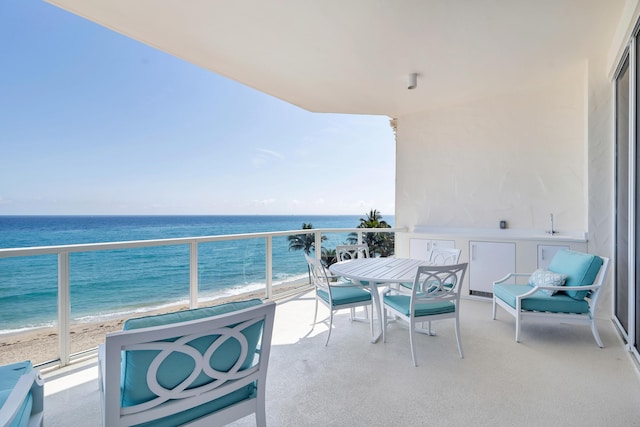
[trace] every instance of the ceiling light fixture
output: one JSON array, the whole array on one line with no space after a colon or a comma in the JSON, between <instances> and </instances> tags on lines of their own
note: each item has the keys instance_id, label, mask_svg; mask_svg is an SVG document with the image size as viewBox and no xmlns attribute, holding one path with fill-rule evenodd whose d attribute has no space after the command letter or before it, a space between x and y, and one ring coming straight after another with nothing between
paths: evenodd
<instances>
[{"instance_id":1,"label":"ceiling light fixture","mask_svg":"<svg viewBox=\"0 0 640 427\"><path fill-rule=\"evenodd\" d=\"M417 78L418 74L416 73L411 73L413 74L409 74L408 87L406 87L410 90L415 89L417 86Z\"/></svg>"}]
</instances>

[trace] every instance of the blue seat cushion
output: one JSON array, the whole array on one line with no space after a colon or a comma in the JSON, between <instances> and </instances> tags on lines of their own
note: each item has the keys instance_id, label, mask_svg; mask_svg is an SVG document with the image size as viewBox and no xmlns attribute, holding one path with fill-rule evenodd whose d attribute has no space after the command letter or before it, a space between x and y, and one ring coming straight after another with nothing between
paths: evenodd
<instances>
[{"instance_id":1,"label":"blue seat cushion","mask_svg":"<svg viewBox=\"0 0 640 427\"><path fill-rule=\"evenodd\" d=\"M237 390L218 399L193 408L158 420L154 420L146 423L138 424L133 427L173 427L182 425L199 418L225 408L233 404L255 396L255 387L252 387L251 394L247 395L246 388Z\"/></svg>"},{"instance_id":2,"label":"blue seat cushion","mask_svg":"<svg viewBox=\"0 0 640 427\"><path fill-rule=\"evenodd\" d=\"M556 253L547 269L553 272L568 275L564 286L587 286L592 285L603 263L603 259L595 255L567 250L561 250ZM581 291L572 290L565 291L567 295L577 300L582 300L588 295L589 291Z\"/></svg>"},{"instance_id":3,"label":"blue seat cushion","mask_svg":"<svg viewBox=\"0 0 640 427\"><path fill-rule=\"evenodd\" d=\"M332 302L330 302L328 293L322 289L318 289L317 292L318 296L324 300L327 304L331 304L332 307L337 307L341 305L351 304L359 302L370 301L372 297L369 292L358 287L336 286L331 287Z\"/></svg>"},{"instance_id":4,"label":"blue seat cushion","mask_svg":"<svg viewBox=\"0 0 640 427\"><path fill-rule=\"evenodd\" d=\"M399 285L409 290L412 290L413 288L414 283L412 282L401 282L403 283L399 283Z\"/></svg>"},{"instance_id":5,"label":"blue seat cushion","mask_svg":"<svg viewBox=\"0 0 640 427\"><path fill-rule=\"evenodd\" d=\"M435 301L431 303L417 303L414 308L414 317L420 317L436 315L455 312L455 304L450 301ZM398 311L406 316L410 316L410 303L411 297L407 295L385 295L383 299L383 303Z\"/></svg>"},{"instance_id":6,"label":"blue seat cushion","mask_svg":"<svg viewBox=\"0 0 640 427\"><path fill-rule=\"evenodd\" d=\"M149 366L160 351L156 350L129 350L123 352L121 385L122 389L121 405L124 407L136 405L153 399L157 396L148 387L146 377ZM259 298L245 301L235 302L209 307L126 320L123 330L129 330L166 325L216 316L263 304ZM230 405L236 402L255 396L256 384L250 384L242 389L187 411L156 421L148 425L165 426L181 424ZM177 351L169 354L159 366L157 376L158 382L164 387L170 389L184 381L192 372L196 364L190 356ZM235 365L240 355L240 343L234 339L227 339L213 354L210 359L210 366L217 371L227 371ZM253 357L262 333L262 322L259 322L241 331L248 341L248 356L242 365L241 370L249 368L253 362ZM194 339L187 344L203 354L220 335L209 335ZM189 388L200 386L215 380L202 373L194 381Z\"/></svg>"},{"instance_id":7,"label":"blue seat cushion","mask_svg":"<svg viewBox=\"0 0 640 427\"><path fill-rule=\"evenodd\" d=\"M586 300L577 300L561 292L556 293L552 296L538 290L532 295L522 300L521 308L528 311L532 311L562 313L578 313L580 314L589 312L589 306ZM516 307L516 297L530 291L534 287L530 285L508 284L496 284L494 287L494 296L502 300L515 309Z\"/></svg>"},{"instance_id":8,"label":"blue seat cushion","mask_svg":"<svg viewBox=\"0 0 640 427\"><path fill-rule=\"evenodd\" d=\"M0 408L4 405L7 399L21 377L34 369L30 361L23 361L21 362L0 366ZM16 417L9 427L22 427L28 425L32 407L32 396L30 392L21 405L18 413Z\"/></svg>"}]
</instances>

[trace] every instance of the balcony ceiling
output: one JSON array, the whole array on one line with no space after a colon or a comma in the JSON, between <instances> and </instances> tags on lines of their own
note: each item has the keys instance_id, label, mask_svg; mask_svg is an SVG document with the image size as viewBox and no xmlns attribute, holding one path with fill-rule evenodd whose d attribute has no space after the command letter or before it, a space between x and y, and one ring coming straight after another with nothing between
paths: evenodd
<instances>
[{"instance_id":1,"label":"balcony ceiling","mask_svg":"<svg viewBox=\"0 0 640 427\"><path fill-rule=\"evenodd\" d=\"M529 1L499 0L319 0L315 1L215 0L49 0L55 5L187 61L311 111L399 116L448 104L454 104L514 90L520 85L542 83L550 73L570 73L590 58L607 56L625 0L551 0ZM418 73L418 89L406 90L409 73Z\"/></svg>"}]
</instances>

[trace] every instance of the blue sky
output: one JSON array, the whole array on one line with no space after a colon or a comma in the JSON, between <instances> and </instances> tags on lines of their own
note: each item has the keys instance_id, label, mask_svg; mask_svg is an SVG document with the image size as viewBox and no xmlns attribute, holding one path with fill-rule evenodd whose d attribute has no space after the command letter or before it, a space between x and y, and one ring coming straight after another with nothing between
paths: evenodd
<instances>
[{"instance_id":1,"label":"blue sky","mask_svg":"<svg viewBox=\"0 0 640 427\"><path fill-rule=\"evenodd\" d=\"M363 214L374 208L389 216L394 215L395 145L388 117L311 113L132 40L41 1L29 0L2 0L0 6L0 215L30 214Z\"/></svg>"}]
</instances>

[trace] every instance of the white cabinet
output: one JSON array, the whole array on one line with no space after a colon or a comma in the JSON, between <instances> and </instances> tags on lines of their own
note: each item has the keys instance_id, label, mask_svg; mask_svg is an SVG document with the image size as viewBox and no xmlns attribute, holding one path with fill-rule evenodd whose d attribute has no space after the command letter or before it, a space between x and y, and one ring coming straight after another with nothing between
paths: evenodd
<instances>
[{"instance_id":1,"label":"white cabinet","mask_svg":"<svg viewBox=\"0 0 640 427\"><path fill-rule=\"evenodd\" d=\"M547 269L551 261L554 256L559 250L566 249L570 249L570 247L566 245L537 245L537 268L542 269Z\"/></svg>"},{"instance_id":2,"label":"white cabinet","mask_svg":"<svg viewBox=\"0 0 640 427\"><path fill-rule=\"evenodd\" d=\"M516 271L516 244L509 242L496 242L470 241L469 284L470 293L478 295L487 296L486 293L492 293L493 282L503 277L508 274Z\"/></svg>"},{"instance_id":3,"label":"white cabinet","mask_svg":"<svg viewBox=\"0 0 640 427\"><path fill-rule=\"evenodd\" d=\"M429 260L431 250L435 247L446 248L455 248L455 241L453 240L420 239L411 238L409 243L410 243L409 257L413 259Z\"/></svg>"}]
</instances>

